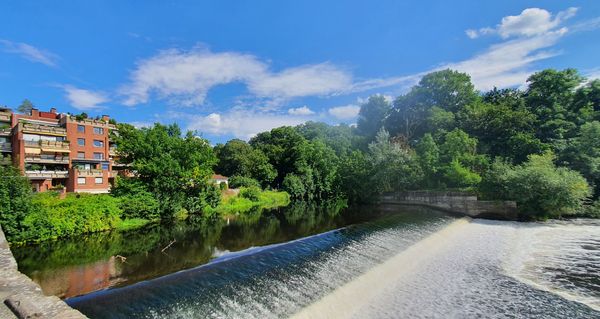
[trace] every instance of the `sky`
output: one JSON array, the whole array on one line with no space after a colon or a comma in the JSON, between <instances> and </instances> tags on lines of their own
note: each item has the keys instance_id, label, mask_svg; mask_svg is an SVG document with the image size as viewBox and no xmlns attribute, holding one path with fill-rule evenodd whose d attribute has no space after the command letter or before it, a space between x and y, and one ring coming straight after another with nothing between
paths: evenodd
<instances>
[{"instance_id":1,"label":"sky","mask_svg":"<svg viewBox=\"0 0 600 319\"><path fill-rule=\"evenodd\" d=\"M107 114L119 121L142 127L156 123L177 123L185 130L192 130L216 144L234 138L248 139L259 132L283 125L297 125L307 121L321 121L331 124L355 124L360 105L371 95L380 94L391 100L406 91L428 72L449 68L468 73L477 89L483 91L496 87L526 87L527 76L546 68L575 68L588 78L600 78L600 1L433 1L429 0L413 1L227 1L61 1L49 2L8 0L0 2L0 104L15 108L26 98L43 111L55 106L60 112L87 113L93 116Z\"/></svg>"}]
</instances>

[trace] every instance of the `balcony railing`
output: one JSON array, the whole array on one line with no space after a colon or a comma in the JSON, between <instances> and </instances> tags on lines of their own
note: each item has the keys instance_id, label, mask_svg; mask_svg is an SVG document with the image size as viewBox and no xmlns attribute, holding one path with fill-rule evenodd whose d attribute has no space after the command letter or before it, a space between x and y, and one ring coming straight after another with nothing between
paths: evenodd
<instances>
[{"instance_id":1,"label":"balcony railing","mask_svg":"<svg viewBox=\"0 0 600 319\"><path fill-rule=\"evenodd\" d=\"M116 156L116 147L110 147L109 150L109 154L111 157Z\"/></svg>"},{"instance_id":2,"label":"balcony railing","mask_svg":"<svg viewBox=\"0 0 600 319\"><path fill-rule=\"evenodd\" d=\"M79 170L75 169L76 175L76 176L81 177L103 177L103 171L99 169L81 170Z\"/></svg>"},{"instance_id":3,"label":"balcony railing","mask_svg":"<svg viewBox=\"0 0 600 319\"><path fill-rule=\"evenodd\" d=\"M29 141L25 140L25 146L30 147L39 147L43 148L60 150L69 151L69 147L70 143L63 141L49 141L45 140L33 141Z\"/></svg>"},{"instance_id":4,"label":"balcony railing","mask_svg":"<svg viewBox=\"0 0 600 319\"><path fill-rule=\"evenodd\" d=\"M11 133L12 129L10 127L6 127L4 128L0 128L0 136L7 136L11 135Z\"/></svg>"},{"instance_id":5,"label":"balcony railing","mask_svg":"<svg viewBox=\"0 0 600 319\"><path fill-rule=\"evenodd\" d=\"M25 162L28 163L49 163L64 164L68 164L69 162L69 157L67 156L63 156L43 155L45 154L37 155L30 155L26 154L25 157Z\"/></svg>"},{"instance_id":6,"label":"balcony railing","mask_svg":"<svg viewBox=\"0 0 600 319\"><path fill-rule=\"evenodd\" d=\"M12 144L9 142L0 142L0 150L3 151L12 151Z\"/></svg>"},{"instance_id":7,"label":"balcony railing","mask_svg":"<svg viewBox=\"0 0 600 319\"><path fill-rule=\"evenodd\" d=\"M23 124L22 129L22 131L26 133L45 134L51 135L66 136L66 130L65 128L49 126L45 125L25 124Z\"/></svg>"},{"instance_id":8,"label":"balcony railing","mask_svg":"<svg viewBox=\"0 0 600 319\"><path fill-rule=\"evenodd\" d=\"M11 114L9 113L4 112L0 112L0 121L6 122L10 122L11 120Z\"/></svg>"},{"instance_id":9,"label":"balcony railing","mask_svg":"<svg viewBox=\"0 0 600 319\"><path fill-rule=\"evenodd\" d=\"M26 172L25 170L25 175L29 178L33 179L40 178L67 178L68 176L68 171L59 171L37 170L27 170Z\"/></svg>"}]
</instances>

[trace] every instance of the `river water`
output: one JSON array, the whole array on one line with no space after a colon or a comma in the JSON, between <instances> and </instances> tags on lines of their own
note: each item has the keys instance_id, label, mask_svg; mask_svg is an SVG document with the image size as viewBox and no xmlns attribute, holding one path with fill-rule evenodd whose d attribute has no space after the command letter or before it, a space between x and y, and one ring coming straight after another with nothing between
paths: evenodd
<instances>
[{"instance_id":1,"label":"river water","mask_svg":"<svg viewBox=\"0 0 600 319\"><path fill-rule=\"evenodd\" d=\"M91 318L277 318L293 316L305 318L600 318L600 223L593 220L582 220L539 223L522 223L464 219L419 207L386 206L347 210L331 205L321 207L299 205L272 212L257 212L246 217L228 221L193 221L127 233L98 234L76 240L66 240L13 249L21 270L41 285L45 293L59 296Z\"/></svg>"}]
</instances>

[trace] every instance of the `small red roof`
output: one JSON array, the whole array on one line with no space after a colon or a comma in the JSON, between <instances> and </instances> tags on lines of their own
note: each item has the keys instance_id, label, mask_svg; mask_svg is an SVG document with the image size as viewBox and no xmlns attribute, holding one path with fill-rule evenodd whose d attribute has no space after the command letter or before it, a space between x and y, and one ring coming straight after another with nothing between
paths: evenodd
<instances>
[{"instance_id":1,"label":"small red roof","mask_svg":"<svg viewBox=\"0 0 600 319\"><path fill-rule=\"evenodd\" d=\"M213 174L211 178L215 180L219 180L222 179L226 180L229 178L219 174Z\"/></svg>"}]
</instances>

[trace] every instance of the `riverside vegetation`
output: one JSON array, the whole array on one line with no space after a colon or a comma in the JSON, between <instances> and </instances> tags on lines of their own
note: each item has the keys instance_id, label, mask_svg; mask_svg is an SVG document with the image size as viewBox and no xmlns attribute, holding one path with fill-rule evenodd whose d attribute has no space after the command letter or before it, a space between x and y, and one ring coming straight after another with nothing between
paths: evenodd
<instances>
[{"instance_id":1,"label":"riverside vegetation","mask_svg":"<svg viewBox=\"0 0 600 319\"><path fill-rule=\"evenodd\" d=\"M128 165L135 177L118 178L110 195L69 195L62 201L49 194L32 194L26 180L15 169L3 167L0 198L2 225L11 241L40 240L116 228L134 228L151 221L167 220L191 215L212 216L242 213L256 206L281 206L290 200L307 201L345 199L352 203L367 203L383 192L419 189L473 191L485 199L517 200L522 219L542 219L566 216L600 216L600 205L595 201L600 194L600 80L588 81L572 68L560 71L548 69L529 76L526 89L496 89L486 92L477 92L467 74L449 70L438 71L425 76L408 92L392 100L381 95L373 95L361 106L356 126L310 122L294 127L280 127L257 135L248 142L237 139L211 147L207 141L189 132L183 134L177 125L160 125L139 129L127 124L118 124L118 135L114 135L119 161ZM230 176L232 187L241 187L240 196L221 198L221 190L208 179L213 171Z\"/></svg>"}]
</instances>

